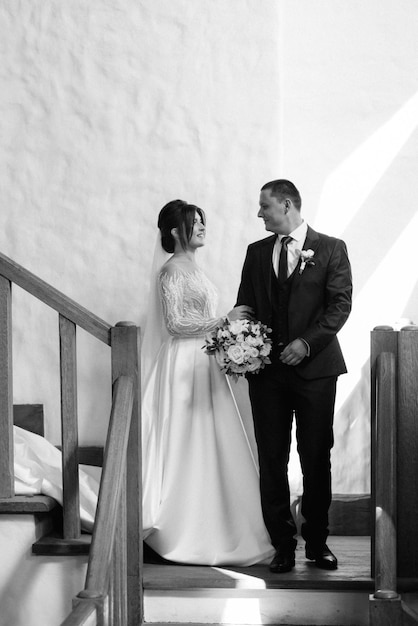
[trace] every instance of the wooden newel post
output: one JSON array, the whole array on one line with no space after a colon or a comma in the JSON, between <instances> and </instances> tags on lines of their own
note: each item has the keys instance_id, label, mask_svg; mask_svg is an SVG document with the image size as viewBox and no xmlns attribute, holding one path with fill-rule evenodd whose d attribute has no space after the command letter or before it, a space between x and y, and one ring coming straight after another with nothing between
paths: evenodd
<instances>
[{"instance_id":1,"label":"wooden newel post","mask_svg":"<svg viewBox=\"0 0 418 626\"><path fill-rule=\"evenodd\" d=\"M112 372L112 383L121 375L132 376L134 383L134 399L130 432L128 444L127 463L126 505L127 509L127 537L129 548L127 556L128 626L134 626L143 620L142 564L143 560L142 544L143 540L142 529L142 473L141 466L142 460L141 447L140 408L140 329L131 322L119 322L111 330Z\"/></svg>"},{"instance_id":2,"label":"wooden newel post","mask_svg":"<svg viewBox=\"0 0 418 626\"><path fill-rule=\"evenodd\" d=\"M376 461L376 471L378 478L376 489L375 524L376 539L375 578L375 587L377 593L393 594L391 598L397 597L397 540L396 498L397 488L396 465L396 360L393 353L382 352L378 357L377 370Z\"/></svg>"},{"instance_id":3,"label":"wooden newel post","mask_svg":"<svg viewBox=\"0 0 418 626\"><path fill-rule=\"evenodd\" d=\"M12 329L11 306L11 282L0 275L0 498L9 498L14 496L14 466L13 443L13 398L12 375Z\"/></svg>"},{"instance_id":4,"label":"wooden newel post","mask_svg":"<svg viewBox=\"0 0 418 626\"><path fill-rule=\"evenodd\" d=\"M404 578L418 578L418 544L416 540L416 528L418 516L418 400L418 326L408 326L401 329L398 333L398 458L397 464L398 480L397 500L398 510L398 576Z\"/></svg>"},{"instance_id":5,"label":"wooden newel post","mask_svg":"<svg viewBox=\"0 0 418 626\"><path fill-rule=\"evenodd\" d=\"M371 334L371 406L372 426L371 430L372 456L372 510L375 516L373 523L374 532L372 538L372 567L375 578L375 593L369 596L369 621L371 626L401 626L402 622L401 599L397 592L397 471L397 384L398 334L390 327L377 327Z\"/></svg>"},{"instance_id":6,"label":"wooden newel post","mask_svg":"<svg viewBox=\"0 0 418 626\"><path fill-rule=\"evenodd\" d=\"M377 326L371 333L371 351L370 362L371 384L371 511L372 517L371 524L373 530L375 527L376 495L376 466L377 462L376 455L376 438L377 426L376 422L377 410L377 392L378 364L380 355L383 353L393 354L396 360L398 352L397 333L391 326ZM372 575L375 575L375 551L376 541L375 532L372 532L372 539L371 562Z\"/></svg>"}]
</instances>

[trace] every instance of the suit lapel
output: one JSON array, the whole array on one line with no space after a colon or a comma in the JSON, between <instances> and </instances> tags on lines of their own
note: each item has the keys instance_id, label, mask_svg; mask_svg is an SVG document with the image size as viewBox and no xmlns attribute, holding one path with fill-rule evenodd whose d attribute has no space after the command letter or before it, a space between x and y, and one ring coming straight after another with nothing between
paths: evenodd
<instances>
[{"instance_id":1,"label":"suit lapel","mask_svg":"<svg viewBox=\"0 0 418 626\"><path fill-rule=\"evenodd\" d=\"M307 250L311 249L315 254L319 244L320 240L318 233L310 227L308 227L306 238L302 248L302 250ZM301 262L301 259L299 259L294 271L295 275L295 278L301 276L299 270Z\"/></svg>"},{"instance_id":2,"label":"suit lapel","mask_svg":"<svg viewBox=\"0 0 418 626\"><path fill-rule=\"evenodd\" d=\"M272 300L272 295L271 291L272 279L273 268L272 261L273 250L276 239L276 235L270 237L265 240L265 244L261 250L261 259L262 273L265 283L265 285L270 301Z\"/></svg>"},{"instance_id":3,"label":"suit lapel","mask_svg":"<svg viewBox=\"0 0 418 626\"><path fill-rule=\"evenodd\" d=\"M319 238L320 240L318 233L310 227L308 225L307 235L302 249L305 250L312 249L315 253L319 243Z\"/></svg>"}]
</instances>

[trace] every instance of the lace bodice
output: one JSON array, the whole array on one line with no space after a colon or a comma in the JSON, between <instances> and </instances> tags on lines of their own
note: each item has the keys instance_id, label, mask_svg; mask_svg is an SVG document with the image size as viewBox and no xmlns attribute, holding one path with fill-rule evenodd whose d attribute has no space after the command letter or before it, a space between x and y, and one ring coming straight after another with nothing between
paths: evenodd
<instances>
[{"instance_id":1,"label":"lace bodice","mask_svg":"<svg viewBox=\"0 0 418 626\"><path fill-rule=\"evenodd\" d=\"M172 335L187 337L203 335L212 330L219 324L221 318L215 316L218 297L216 289L201 270L187 271L176 268L174 272L169 273L163 269L160 273L158 279L164 317L168 332Z\"/></svg>"}]
</instances>

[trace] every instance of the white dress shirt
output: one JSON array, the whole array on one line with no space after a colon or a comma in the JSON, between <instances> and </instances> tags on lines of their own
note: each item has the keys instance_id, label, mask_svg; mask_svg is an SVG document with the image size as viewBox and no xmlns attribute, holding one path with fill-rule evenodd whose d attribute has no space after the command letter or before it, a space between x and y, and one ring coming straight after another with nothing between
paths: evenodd
<instances>
[{"instance_id":1,"label":"white dress shirt","mask_svg":"<svg viewBox=\"0 0 418 626\"><path fill-rule=\"evenodd\" d=\"M295 269L299 260L300 254L306 239L308 224L304 221L288 235L293 238L288 244L288 271L287 276L289 276ZM279 261L282 239L287 235L278 235L273 250L273 254L272 258L273 266L276 276L278 276Z\"/></svg>"}]
</instances>

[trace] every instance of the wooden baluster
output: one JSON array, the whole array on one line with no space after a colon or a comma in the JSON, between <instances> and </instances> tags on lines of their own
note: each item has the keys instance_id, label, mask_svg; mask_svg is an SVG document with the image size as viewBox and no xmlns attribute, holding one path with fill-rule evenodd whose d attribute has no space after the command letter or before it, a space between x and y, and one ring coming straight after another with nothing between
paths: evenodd
<instances>
[{"instance_id":1,"label":"wooden baluster","mask_svg":"<svg viewBox=\"0 0 418 626\"><path fill-rule=\"evenodd\" d=\"M0 275L0 497L7 498L14 496L14 466L13 443L13 400L12 377L12 329L11 306L11 282Z\"/></svg>"},{"instance_id":2,"label":"wooden baluster","mask_svg":"<svg viewBox=\"0 0 418 626\"><path fill-rule=\"evenodd\" d=\"M60 314L59 319L60 343L60 364L61 398L62 451L63 499L63 535L65 539L75 539L80 537L80 511L79 488L78 441L77 392L76 347L76 325Z\"/></svg>"},{"instance_id":3,"label":"wooden baluster","mask_svg":"<svg viewBox=\"0 0 418 626\"><path fill-rule=\"evenodd\" d=\"M140 414L140 375L139 371L140 329L130 322L119 322L111 331L112 373L112 381L116 380L120 375L128 375L133 377L134 383L134 398L127 456L127 484L126 488L127 510L127 535L129 542L129 549L127 555L128 626L135 626L143 621L142 565L143 561L142 547L143 543L142 526L142 490Z\"/></svg>"}]
</instances>

